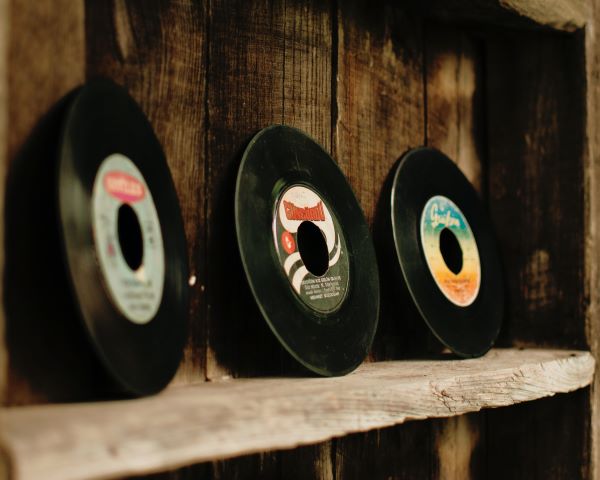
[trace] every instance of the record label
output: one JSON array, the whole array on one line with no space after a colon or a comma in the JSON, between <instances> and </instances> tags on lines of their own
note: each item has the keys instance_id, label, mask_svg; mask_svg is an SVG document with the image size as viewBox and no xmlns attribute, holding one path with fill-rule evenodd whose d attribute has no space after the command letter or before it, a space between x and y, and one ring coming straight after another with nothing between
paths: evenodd
<instances>
[{"instance_id":1,"label":"record label","mask_svg":"<svg viewBox=\"0 0 600 480\"><path fill-rule=\"evenodd\" d=\"M321 196L305 185L296 184L289 187L280 195L275 208L273 223L273 239L280 263L294 291L301 300L312 309L324 313L329 313L338 309L346 297L349 283L349 264L346 243L343 237L339 223ZM319 229L309 228L305 223L310 223Z\"/></svg>"},{"instance_id":2,"label":"record label","mask_svg":"<svg viewBox=\"0 0 600 480\"><path fill-rule=\"evenodd\" d=\"M471 305L477 297L481 282L481 268L479 254L475 238L466 218L458 206L447 197L441 195L437 195L430 198L423 209L420 222L420 239L427 265L436 284L447 299L457 306L464 307ZM462 267L457 273L451 270L444 259L440 246L440 237L446 228L455 236L462 251Z\"/></svg>"},{"instance_id":3,"label":"record label","mask_svg":"<svg viewBox=\"0 0 600 480\"><path fill-rule=\"evenodd\" d=\"M96 252L104 279L111 299L120 312L129 320L136 324L145 324L152 321L162 301L165 271L165 256L159 219L151 193L141 173L131 160L122 154L112 154L103 160L96 176L92 193L93 201L93 229Z\"/></svg>"}]
</instances>

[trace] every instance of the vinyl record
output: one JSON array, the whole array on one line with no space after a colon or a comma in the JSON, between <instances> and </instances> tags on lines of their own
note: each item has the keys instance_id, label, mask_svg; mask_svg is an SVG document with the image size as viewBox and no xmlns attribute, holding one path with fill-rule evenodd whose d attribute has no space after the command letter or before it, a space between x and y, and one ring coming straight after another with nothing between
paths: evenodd
<instances>
[{"instance_id":1,"label":"vinyl record","mask_svg":"<svg viewBox=\"0 0 600 480\"><path fill-rule=\"evenodd\" d=\"M60 224L68 273L84 325L101 360L120 389L131 395L145 395L159 391L171 380L179 364L185 339L188 304L188 274L186 246L182 219L175 190L163 151L148 121L133 99L120 87L107 80L96 80L81 88L68 108L59 154L58 197Z\"/></svg>"},{"instance_id":2,"label":"vinyl record","mask_svg":"<svg viewBox=\"0 0 600 480\"><path fill-rule=\"evenodd\" d=\"M331 157L313 140L298 130L284 126L271 126L261 131L252 139L243 156L237 179L235 203L235 215L238 244L244 269L254 297L265 319L275 335L292 356L310 370L324 376L342 375L357 367L369 350L377 325L379 305L379 281L374 249L364 215L345 177Z\"/></svg>"},{"instance_id":3,"label":"vinyl record","mask_svg":"<svg viewBox=\"0 0 600 480\"><path fill-rule=\"evenodd\" d=\"M442 153L430 148L420 148L408 152L398 164L393 180L391 196L391 221L395 249L404 281L415 304L430 329L443 344L462 357L475 357L483 355L491 348L499 332L503 315L504 291L500 260L492 229L477 193L458 167Z\"/></svg>"}]
</instances>

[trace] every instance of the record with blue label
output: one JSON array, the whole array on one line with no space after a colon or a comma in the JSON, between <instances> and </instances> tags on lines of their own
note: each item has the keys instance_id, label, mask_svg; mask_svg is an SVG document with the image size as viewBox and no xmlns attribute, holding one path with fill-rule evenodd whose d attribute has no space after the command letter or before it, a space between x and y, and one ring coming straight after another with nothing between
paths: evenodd
<instances>
[{"instance_id":1,"label":"record with blue label","mask_svg":"<svg viewBox=\"0 0 600 480\"><path fill-rule=\"evenodd\" d=\"M183 224L176 193L163 150L143 112L125 90L108 80L95 80L84 86L75 94L66 116L59 155L58 198L60 225L67 268L79 312L98 356L120 389L130 395L144 395L158 392L172 379L181 359L186 333L188 306L188 278L187 255Z\"/></svg>"},{"instance_id":2,"label":"record with blue label","mask_svg":"<svg viewBox=\"0 0 600 480\"><path fill-rule=\"evenodd\" d=\"M266 321L277 338L292 356L311 371L324 376L342 375L356 368L362 361L370 348L377 325L379 306L379 281L374 249L364 215L345 177L335 162L323 148L301 131L287 126L272 126L261 131L253 138L244 153L237 178L235 205L235 215L238 244L244 269L254 297Z\"/></svg>"},{"instance_id":3,"label":"record with blue label","mask_svg":"<svg viewBox=\"0 0 600 480\"><path fill-rule=\"evenodd\" d=\"M473 187L457 166L441 152L430 148L418 148L407 153L397 165L392 184L391 199L391 223L395 250L404 282L418 310L431 330L440 341L458 355L465 357L480 357L491 348L500 330L504 309L504 293L502 273L498 250L491 226L482 203Z\"/></svg>"}]
</instances>

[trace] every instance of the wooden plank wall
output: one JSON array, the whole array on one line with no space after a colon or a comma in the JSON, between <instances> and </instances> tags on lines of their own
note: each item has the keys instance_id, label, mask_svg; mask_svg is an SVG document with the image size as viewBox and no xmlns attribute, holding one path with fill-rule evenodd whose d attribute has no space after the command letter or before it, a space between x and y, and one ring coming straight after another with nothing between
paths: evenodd
<instances>
[{"instance_id":1,"label":"wooden plank wall","mask_svg":"<svg viewBox=\"0 0 600 480\"><path fill-rule=\"evenodd\" d=\"M597 287L600 283L600 265L597 260L600 250L600 169L600 124L597 112L600 111L600 41L598 27L600 23L600 2L593 0L589 2L589 27L585 29L584 39L586 76L586 118L586 138L584 154L584 182L586 194L585 241L585 265L586 297L588 301L586 316L586 332L588 344L596 359L600 354L600 325L598 318L600 311L600 291ZM596 375L591 389L590 404L590 417L589 421L591 430L590 466L592 478L600 478L600 376Z\"/></svg>"},{"instance_id":2,"label":"wooden plank wall","mask_svg":"<svg viewBox=\"0 0 600 480\"><path fill-rule=\"evenodd\" d=\"M332 153L348 177L370 223L375 223L381 188L392 166L407 149L425 144L435 146L455 159L486 201L499 236L507 273L509 317L499 342L504 346L550 346L587 348L591 321L588 309L590 274L586 269L584 231L587 227L584 164L584 120L585 86L582 35L495 31L438 24L391 4L358 0L152 1L102 0L28 2L24 0L0 0L0 8L10 8L7 88L0 82L0 105L6 102L9 127L4 144L0 117L0 142L9 167L23 149L32 128L59 98L86 78L105 75L126 86L147 114L167 154L185 220L191 274L196 278L191 297L188 345L175 382L184 384L227 377L299 373L265 326L251 298L236 255L232 194L240 154L252 134L271 123L285 123L304 129ZM590 476L589 391L584 391L531 404L444 420L417 422L281 452L269 452L167 472L151 478L318 478L322 479L383 478L586 478ZM29 344L18 328L19 309L9 311L7 320L8 382L5 404L41 403L58 399L81 399L99 395L93 385L72 379L93 378L93 365L83 362L78 373L51 385L40 380L41 372L30 369L21 354ZM368 361L411 357L436 347L422 331L407 331L407 326L419 322L412 310L399 307L392 291L383 291L381 325ZM52 319L52 313L41 312L40 319ZM0 71L3 60L0 36Z\"/></svg>"},{"instance_id":3,"label":"wooden plank wall","mask_svg":"<svg viewBox=\"0 0 600 480\"><path fill-rule=\"evenodd\" d=\"M1 178L0 185L4 185L8 161L6 148L8 131L8 108L4 108L8 103L8 56L9 26L9 4L8 0L0 0L0 71L6 72L0 76L0 164ZM6 380L8 369L7 363L8 358L5 346L5 340L4 336L5 326L5 319L4 308L0 308L0 398L4 399L5 393ZM0 242L0 268L4 270L4 244ZM4 239L4 224L0 228L0 238ZM4 209L4 195L0 195L1 199L0 208ZM0 286L3 290L3 277L0 282ZM0 192L5 191L0 188Z\"/></svg>"}]
</instances>

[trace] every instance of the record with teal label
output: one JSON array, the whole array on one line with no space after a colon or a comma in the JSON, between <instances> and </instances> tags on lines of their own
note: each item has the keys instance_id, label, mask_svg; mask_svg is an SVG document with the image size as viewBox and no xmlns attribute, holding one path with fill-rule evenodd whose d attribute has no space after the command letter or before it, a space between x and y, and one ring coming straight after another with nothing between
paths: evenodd
<instances>
[{"instance_id":1,"label":"record with teal label","mask_svg":"<svg viewBox=\"0 0 600 480\"><path fill-rule=\"evenodd\" d=\"M491 348L500 330L504 309L504 288L500 257L490 222L477 192L455 163L439 151L429 148L419 148L410 151L401 158L394 170L390 201L390 220L395 255L400 267L401 276L398 280L406 286L412 300L431 331L443 344L462 357L474 357L483 355Z\"/></svg>"}]
</instances>

